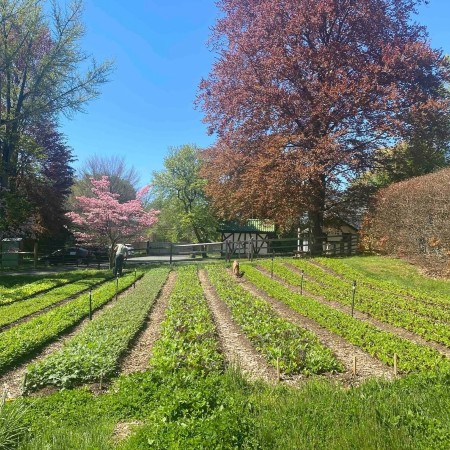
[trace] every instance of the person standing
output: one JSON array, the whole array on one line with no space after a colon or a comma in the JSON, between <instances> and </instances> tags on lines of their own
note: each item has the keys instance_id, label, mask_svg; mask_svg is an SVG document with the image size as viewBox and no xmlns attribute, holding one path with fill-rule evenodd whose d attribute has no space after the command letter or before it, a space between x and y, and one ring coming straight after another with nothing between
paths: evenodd
<instances>
[{"instance_id":1,"label":"person standing","mask_svg":"<svg viewBox=\"0 0 450 450\"><path fill-rule=\"evenodd\" d=\"M114 247L115 257L115 262L113 270L113 273L115 277L119 276L123 276L122 275L124 260L128 255L128 250L126 246L123 244L119 243Z\"/></svg>"}]
</instances>

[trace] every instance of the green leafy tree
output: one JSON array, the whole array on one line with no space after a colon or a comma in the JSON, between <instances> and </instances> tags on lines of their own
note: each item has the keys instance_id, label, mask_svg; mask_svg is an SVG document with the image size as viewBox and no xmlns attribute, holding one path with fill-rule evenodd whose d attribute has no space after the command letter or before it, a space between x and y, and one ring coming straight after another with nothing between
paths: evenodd
<instances>
[{"instance_id":1,"label":"green leafy tree","mask_svg":"<svg viewBox=\"0 0 450 450\"><path fill-rule=\"evenodd\" d=\"M184 145L170 148L164 160L164 170L153 173L152 184L153 199L151 205L160 211L159 220L155 230L156 236L163 239L167 239L171 241L208 242L217 238L217 223L210 210L209 203L204 191L206 180L199 175L202 164L202 160L200 156L200 149L194 145Z\"/></svg>"},{"instance_id":2,"label":"green leafy tree","mask_svg":"<svg viewBox=\"0 0 450 450\"><path fill-rule=\"evenodd\" d=\"M74 1L66 8L62 8L59 2L50 2L31 0L5 0L0 2L0 153L0 186L11 190L15 190L15 179L19 167L20 151L24 135L31 125L54 120L61 113L69 116L75 112L82 110L86 103L99 95L99 86L106 82L111 70L111 62L98 64L81 50L79 43L83 35L83 27L81 22L82 2L78 0Z\"/></svg>"}]
</instances>

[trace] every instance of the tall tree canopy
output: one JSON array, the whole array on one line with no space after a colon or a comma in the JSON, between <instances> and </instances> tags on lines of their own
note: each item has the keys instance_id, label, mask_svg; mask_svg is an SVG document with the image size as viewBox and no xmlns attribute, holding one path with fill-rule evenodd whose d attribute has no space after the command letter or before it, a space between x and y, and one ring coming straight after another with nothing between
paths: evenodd
<instances>
[{"instance_id":1,"label":"tall tree canopy","mask_svg":"<svg viewBox=\"0 0 450 450\"><path fill-rule=\"evenodd\" d=\"M200 156L200 149L194 145L184 145L170 148L164 160L164 170L154 173L152 178L153 196L152 205L161 211L158 224L155 230L161 238L169 239L173 242L209 242L215 239L217 232L217 223L211 213L208 200L205 195L206 180L199 175L202 164L202 160Z\"/></svg>"},{"instance_id":2,"label":"tall tree canopy","mask_svg":"<svg viewBox=\"0 0 450 450\"><path fill-rule=\"evenodd\" d=\"M110 62L98 64L80 49L80 41L83 35L83 27L81 22L82 2L78 0L63 8L58 1L22 0L1 0L0 5L0 215L0 232L4 235L23 235L27 234L52 235L60 233L64 224L64 203L72 183L73 173L70 164L73 160L71 152L58 129L58 114L69 115L83 109L84 105L99 94L99 86L106 82L111 69Z\"/></svg>"},{"instance_id":3,"label":"tall tree canopy","mask_svg":"<svg viewBox=\"0 0 450 450\"><path fill-rule=\"evenodd\" d=\"M84 105L99 94L99 86L106 81L111 69L110 62L98 64L80 49L80 41L83 35L83 27L81 22L82 2L78 0L73 1L67 8L61 8L59 2L53 2L30 0L2 0L0 6L0 186L13 190L18 168L19 151L23 141L22 137L29 127L39 123L55 120L60 112L69 115L83 109Z\"/></svg>"},{"instance_id":4,"label":"tall tree canopy","mask_svg":"<svg viewBox=\"0 0 450 450\"><path fill-rule=\"evenodd\" d=\"M324 213L337 207L341 187L372 164L376 148L391 146L411 132L411 117L422 118L446 113L449 104L444 93L444 83L450 81L450 65L441 52L430 48L425 28L411 21L419 0L219 0L218 4L223 14L213 29L212 44L220 54L207 79L202 80L197 101L203 109L210 132L218 135L218 143L207 152L204 173L209 180L207 191L213 199L213 204L223 216L244 218L257 214L284 224L295 221L307 211L314 236L322 235Z\"/></svg>"},{"instance_id":5,"label":"tall tree canopy","mask_svg":"<svg viewBox=\"0 0 450 450\"><path fill-rule=\"evenodd\" d=\"M85 195L86 196L92 195L91 190L91 178L99 179L103 176L107 176L110 183L110 191L119 195L119 202L122 203L136 198L137 186L139 179L139 175L134 167L128 167L124 157L112 156L103 156L93 155L85 161L77 173L77 179L73 187L73 192L75 196Z\"/></svg>"}]
</instances>

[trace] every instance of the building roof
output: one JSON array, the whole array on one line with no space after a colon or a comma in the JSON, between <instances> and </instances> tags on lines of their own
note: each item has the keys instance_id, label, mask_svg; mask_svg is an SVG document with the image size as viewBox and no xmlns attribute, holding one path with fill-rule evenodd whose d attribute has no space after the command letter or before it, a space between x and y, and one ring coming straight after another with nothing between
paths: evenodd
<instances>
[{"instance_id":1,"label":"building roof","mask_svg":"<svg viewBox=\"0 0 450 450\"><path fill-rule=\"evenodd\" d=\"M235 233L250 232L275 233L275 224L263 219L248 219L245 223L241 223L234 221L223 222L219 224L218 229L219 232L230 232Z\"/></svg>"}]
</instances>

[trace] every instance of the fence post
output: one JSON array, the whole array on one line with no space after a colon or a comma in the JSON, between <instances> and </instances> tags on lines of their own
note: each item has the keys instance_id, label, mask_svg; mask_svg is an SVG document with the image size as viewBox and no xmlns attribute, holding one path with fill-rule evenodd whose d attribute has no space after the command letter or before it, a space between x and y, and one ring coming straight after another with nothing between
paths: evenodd
<instances>
[{"instance_id":1,"label":"fence post","mask_svg":"<svg viewBox=\"0 0 450 450\"><path fill-rule=\"evenodd\" d=\"M173 245L171 242L170 244L170 265L172 265L173 247Z\"/></svg>"}]
</instances>

